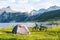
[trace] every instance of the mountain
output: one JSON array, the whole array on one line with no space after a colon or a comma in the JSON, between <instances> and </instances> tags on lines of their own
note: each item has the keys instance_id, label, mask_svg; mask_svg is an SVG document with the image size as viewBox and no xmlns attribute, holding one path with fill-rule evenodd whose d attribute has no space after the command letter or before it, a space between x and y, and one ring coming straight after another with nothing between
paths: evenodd
<instances>
[{"instance_id":1,"label":"mountain","mask_svg":"<svg viewBox=\"0 0 60 40\"><path fill-rule=\"evenodd\" d=\"M56 10L59 10L60 8L60 7L55 5L53 6L52 6L46 9L42 8L38 10L32 10L30 14L33 15L41 14L45 12Z\"/></svg>"},{"instance_id":2,"label":"mountain","mask_svg":"<svg viewBox=\"0 0 60 40\"><path fill-rule=\"evenodd\" d=\"M60 10L52 10L54 11L49 11L42 14L37 18L33 21L58 21L59 20L60 22Z\"/></svg>"},{"instance_id":3,"label":"mountain","mask_svg":"<svg viewBox=\"0 0 60 40\"><path fill-rule=\"evenodd\" d=\"M38 11L34 10L33 10L29 13L32 15L37 15L38 13Z\"/></svg>"},{"instance_id":4,"label":"mountain","mask_svg":"<svg viewBox=\"0 0 60 40\"><path fill-rule=\"evenodd\" d=\"M38 15L28 16L24 21L26 22L34 20L40 16L40 13L39 15L37 14Z\"/></svg>"},{"instance_id":5,"label":"mountain","mask_svg":"<svg viewBox=\"0 0 60 40\"><path fill-rule=\"evenodd\" d=\"M3 13L4 11L9 12L16 12L10 8L10 6L5 7L7 8L2 8Z\"/></svg>"},{"instance_id":6,"label":"mountain","mask_svg":"<svg viewBox=\"0 0 60 40\"><path fill-rule=\"evenodd\" d=\"M56 9L56 11L60 9L60 7L59 7L55 5L56 6L51 6L51 7L47 9L43 9L43 8L38 10L38 11L35 10L31 11L31 14L32 16L27 17L25 21L31 21L37 19L39 19L41 17L39 16L43 14L44 16L46 12L47 12L55 11ZM51 16L53 14L52 12ZM48 17L47 15L46 19ZM50 15L49 12L48 14ZM49 10L50 11L48 11L48 10ZM55 14L54 13L54 15L55 15Z\"/></svg>"},{"instance_id":7,"label":"mountain","mask_svg":"<svg viewBox=\"0 0 60 40\"><path fill-rule=\"evenodd\" d=\"M59 10L60 8L60 7L55 5L50 7L46 10L50 11L55 10Z\"/></svg>"},{"instance_id":8,"label":"mountain","mask_svg":"<svg viewBox=\"0 0 60 40\"><path fill-rule=\"evenodd\" d=\"M13 13L4 11L4 13L3 11L1 15L0 16L0 21L1 23L10 22L22 22L29 16L24 12L17 12Z\"/></svg>"},{"instance_id":9,"label":"mountain","mask_svg":"<svg viewBox=\"0 0 60 40\"><path fill-rule=\"evenodd\" d=\"M42 8L42 9L37 10L33 10L29 13L32 15L42 14L43 13L47 11L47 10Z\"/></svg>"},{"instance_id":10,"label":"mountain","mask_svg":"<svg viewBox=\"0 0 60 40\"><path fill-rule=\"evenodd\" d=\"M41 8L43 9L39 9L38 11L39 13L43 13L47 11L48 10Z\"/></svg>"},{"instance_id":11,"label":"mountain","mask_svg":"<svg viewBox=\"0 0 60 40\"><path fill-rule=\"evenodd\" d=\"M35 15L31 16L27 15L26 12L23 12L19 13L21 12L11 13L7 13L5 10L0 16L0 21L1 23L10 22L26 22L30 21L31 23L31 21L35 22L38 21L36 22L47 21L56 21L60 20L60 10L55 10L51 11L45 12L44 13L40 15L40 14Z\"/></svg>"},{"instance_id":12,"label":"mountain","mask_svg":"<svg viewBox=\"0 0 60 40\"><path fill-rule=\"evenodd\" d=\"M47 21L51 20L49 21L54 20L60 20L60 7L59 7L55 5L56 6L52 6L47 9L41 8L43 9L36 10L32 10L30 13L26 12L17 12L10 8L10 6L9 6L5 8L0 9L0 21L1 23L6 22L22 22L35 21L33 22L37 21L41 22L39 21Z\"/></svg>"}]
</instances>

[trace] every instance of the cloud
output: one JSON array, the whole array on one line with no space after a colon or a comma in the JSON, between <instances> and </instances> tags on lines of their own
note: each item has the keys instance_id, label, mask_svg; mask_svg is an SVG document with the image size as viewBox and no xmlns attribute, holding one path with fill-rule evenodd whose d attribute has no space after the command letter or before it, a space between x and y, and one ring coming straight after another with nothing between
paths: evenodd
<instances>
[{"instance_id":1,"label":"cloud","mask_svg":"<svg viewBox=\"0 0 60 40\"><path fill-rule=\"evenodd\" d=\"M35 8L31 5L27 4L11 4L11 7L15 10L24 12L25 11L30 11L34 9Z\"/></svg>"},{"instance_id":2,"label":"cloud","mask_svg":"<svg viewBox=\"0 0 60 40\"><path fill-rule=\"evenodd\" d=\"M6 3L4 2L11 3L15 2L15 0L0 0L0 3Z\"/></svg>"},{"instance_id":3,"label":"cloud","mask_svg":"<svg viewBox=\"0 0 60 40\"><path fill-rule=\"evenodd\" d=\"M38 10L42 8L47 8L54 5L59 5L60 7L60 0L0 0L0 8L6 7L7 6L11 6L12 9L19 11L30 11L34 9Z\"/></svg>"},{"instance_id":4,"label":"cloud","mask_svg":"<svg viewBox=\"0 0 60 40\"><path fill-rule=\"evenodd\" d=\"M17 3L27 3L29 1L27 0L16 0Z\"/></svg>"},{"instance_id":5,"label":"cloud","mask_svg":"<svg viewBox=\"0 0 60 40\"><path fill-rule=\"evenodd\" d=\"M0 9L1 9L9 5L10 4L4 3L0 3Z\"/></svg>"},{"instance_id":6,"label":"cloud","mask_svg":"<svg viewBox=\"0 0 60 40\"><path fill-rule=\"evenodd\" d=\"M60 0L53 0L52 4L60 6Z\"/></svg>"}]
</instances>

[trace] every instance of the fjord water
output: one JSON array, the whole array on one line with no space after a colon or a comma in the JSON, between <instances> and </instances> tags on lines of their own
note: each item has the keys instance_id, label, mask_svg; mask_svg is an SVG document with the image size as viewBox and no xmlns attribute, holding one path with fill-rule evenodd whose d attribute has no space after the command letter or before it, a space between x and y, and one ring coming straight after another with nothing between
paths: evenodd
<instances>
[{"instance_id":1,"label":"fjord water","mask_svg":"<svg viewBox=\"0 0 60 40\"><path fill-rule=\"evenodd\" d=\"M51 23L49 22L21 22L19 23L0 23L0 27L8 27L12 26L13 27L18 24L23 24L27 26L28 27L34 27L35 25L35 23L37 23L39 25L43 24L41 25L49 27L52 25L48 25L46 24Z\"/></svg>"}]
</instances>

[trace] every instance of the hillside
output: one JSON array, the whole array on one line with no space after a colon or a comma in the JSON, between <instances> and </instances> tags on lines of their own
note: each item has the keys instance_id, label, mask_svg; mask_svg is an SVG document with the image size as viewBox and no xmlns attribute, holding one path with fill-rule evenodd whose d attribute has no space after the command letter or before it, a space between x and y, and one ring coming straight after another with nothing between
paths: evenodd
<instances>
[{"instance_id":1,"label":"hillside","mask_svg":"<svg viewBox=\"0 0 60 40\"><path fill-rule=\"evenodd\" d=\"M28 14L18 12L12 13L10 12L8 13L4 11L0 16L0 21L1 23L8 22L23 22L28 16Z\"/></svg>"},{"instance_id":2,"label":"hillside","mask_svg":"<svg viewBox=\"0 0 60 40\"><path fill-rule=\"evenodd\" d=\"M60 20L60 10L56 10L52 11L46 12L42 14L37 18L33 21L56 21Z\"/></svg>"},{"instance_id":3,"label":"hillside","mask_svg":"<svg viewBox=\"0 0 60 40\"><path fill-rule=\"evenodd\" d=\"M44 21L60 21L60 10L56 10L52 11L44 12L44 13L31 16L28 16L30 15L24 12L22 14L21 12L17 12L13 13L9 12L8 13L4 11L4 13L3 11L1 15L0 13L0 21L1 23L6 22L23 22L34 21L32 22L39 21L37 22Z\"/></svg>"},{"instance_id":4,"label":"hillside","mask_svg":"<svg viewBox=\"0 0 60 40\"><path fill-rule=\"evenodd\" d=\"M56 6L52 6L47 9L32 10L30 13L26 12L20 12L12 11L14 10L9 7L9 6L6 8L4 8L0 10L0 22L3 23L8 22L6 23L11 22L30 22L28 21L34 22L47 21L60 21L60 7Z\"/></svg>"}]
</instances>

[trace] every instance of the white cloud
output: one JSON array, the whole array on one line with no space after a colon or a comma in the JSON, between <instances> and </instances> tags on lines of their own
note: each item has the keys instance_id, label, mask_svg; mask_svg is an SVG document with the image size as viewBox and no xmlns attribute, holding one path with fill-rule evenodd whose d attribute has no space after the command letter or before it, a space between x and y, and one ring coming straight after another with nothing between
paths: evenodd
<instances>
[{"instance_id":1,"label":"white cloud","mask_svg":"<svg viewBox=\"0 0 60 40\"><path fill-rule=\"evenodd\" d=\"M9 5L10 4L4 3L0 3L0 9L5 7Z\"/></svg>"},{"instance_id":2,"label":"white cloud","mask_svg":"<svg viewBox=\"0 0 60 40\"><path fill-rule=\"evenodd\" d=\"M15 2L15 0L0 0L0 3L6 3L4 2L11 3Z\"/></svg>"},{"instance_id":3,"label":"white cloud","mask_svg":"<svg viewBox=\"0 0 60 40\"><path fill-rule=\"evenodd\" d=\"M41 8L47 8L54 5L59 5L60 7L60 0L0 0L0 8L8 6L11 6L11 8L16 10L19 11L30 11L34 9L38 9L37 10Z\"/></svg>"},{"instance_id":4,"label":"white cloud","mask_svg":"<svg viewBox=\"0 0 60 40\"><path fill-rule=\"evenodd\" d=\"M29 1L27 0L17 0L18 3L27 3Z\"/></svg>"},{"instance_id":5,"label":"white cloud","mask_svg":"<svg viewBox=\"0 0 60 40\"><path fill-rule=\"evenodd\" d=\"M31 5L27 4L11 4L11 7L15 10L24 12L25 11L30 11L34 9L35 8Z\"/></svg>"}]
</instances>

